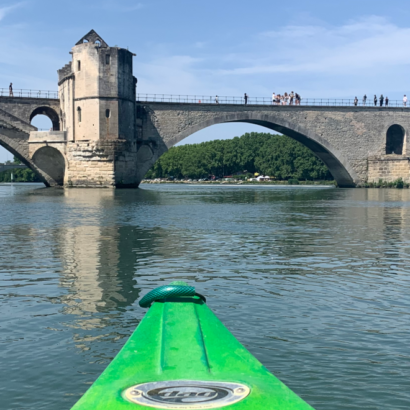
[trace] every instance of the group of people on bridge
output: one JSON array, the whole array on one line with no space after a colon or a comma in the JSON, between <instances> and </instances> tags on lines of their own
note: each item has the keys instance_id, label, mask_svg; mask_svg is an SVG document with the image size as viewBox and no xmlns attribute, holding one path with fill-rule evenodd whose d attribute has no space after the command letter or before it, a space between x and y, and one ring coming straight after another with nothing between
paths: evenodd
<instances>
[{"instance_id":1,"label":"group of people on bridge","mask_svg":"<svg viewBox=\"0 0 410 410\"><path fill-rule=\"evenodd\" d=\"M274 91L272 94L272 104L275 105L300 105L301 98L299 94L292 91L289 95L286 91L283 96L279 94L277 96Z\"/></svg>"},{"instance_id":2,"label":"group of people on bridge","mask_svg":"<svg viewBox=\"0 0 410 410\"><path fill-rule=\"evenodd\" d=\"M382 107L383 106L388 107L389 103L389 98L386 96L385 98L382 93L381 95L378 99L376 95L375 94L373 100L374 106L378 106ZM362 105L366 107L367 100L367 96L366 93L363 97L362 101ZM408 100L406 95L404 95L403 100L403 106L405 107L407 106L407 102ZM358 106L358 99L359 98L355 97L354 102L354 106Z\"/></svg>"},{"instance_id":3,"label":"group of people on bridge","mask_svg":"<svg viewBox=\"0 0 410 410\"><path fill-rule=\"evenodd\" d=\"M277 96L274 91L272 94L272 104L277 105L300 105L301 98L299 94L292 91L289 95L286 91L283 96L279 94ZM247 105L249 97L246 92L245 94L244 92L244 104ZM219 97L217 94L215 97L215 103L219 105Z\"/></svg>"}]
</instances>

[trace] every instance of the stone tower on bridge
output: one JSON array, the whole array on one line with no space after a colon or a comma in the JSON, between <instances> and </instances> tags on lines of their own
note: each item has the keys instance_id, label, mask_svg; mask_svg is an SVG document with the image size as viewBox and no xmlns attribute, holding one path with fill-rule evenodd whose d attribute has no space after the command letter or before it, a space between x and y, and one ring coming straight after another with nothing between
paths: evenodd
<instances>
[{"instance_id":1,"label":"stone tower on bridge","mask_svg":"<svg viewBox=\"0 0 410 410\"><path fill-rule=\"evenodd\" d=\"M133 75L133 54L128 50L117 47L111 47L92 29L71 49L72 61L58 71L61 127L64 132L67 143L66 156L68 163L66 170L65 184L75 186L137 186L136 173L136 96L136 79Z\"/></svg>"},{"instance_id":2,"label":"stone tower on bridge","mask_svg":"<svg viewBox=\"0 0 410 410\"><path fill-rule=\"evenodd\" d=\"M386 107L343 105L336 101L334 105L292 105L234 104L231 100L215 104L212 98L202 100L176 97L167 102L161 97L141 98L136 95L136 79L133 75L133 54L126 49L110 46L92 29L71 49L72 60L58 71L58 93L31 92L27 94L15 92L15 96L0 95L0 144L7 149L40 176L47 186L86 187L137 187L146 173L159 157L171 147L196 132L212 125L231 122L241 122L259 125L291 137L307 147L326 164L340 187L352 187L367 181L391 181L400 177L410 183L410 109L402 106ZM48 116L53 124L50 131L40 131L30 123L39 113Z\"/></svg>"}]
</instances>

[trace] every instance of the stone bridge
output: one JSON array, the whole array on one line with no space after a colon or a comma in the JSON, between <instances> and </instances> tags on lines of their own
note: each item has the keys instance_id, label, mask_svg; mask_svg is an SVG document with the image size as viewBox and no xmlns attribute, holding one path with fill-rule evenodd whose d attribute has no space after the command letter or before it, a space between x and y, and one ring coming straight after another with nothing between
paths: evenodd
<instances>
[{"instance_id":1,"label":"stone bridge","mask_svg":"<svg viewBox=\"0 0 410 410\"><path fill-rule=\"evenodd\" d=\"M53 124L53 130L59 132L60 123L59 118L60 102L58 99L7 97L0 97L0 145L7 149L11 153L18 158L27 166L37 173L47 186L55 186L61 184L61 180L56 181L54 171L48 172L50 167L53 167L53 157L46 158L46 164L34 156L36 149L46 145L35 140L33 144L29 144L30 134L34 139L39 133L46 141L53 132L38 132L37 128L31 125L32 119L37 115L45 115L49 117Z\"/></svg>"},{"instance_id":2,"label":"stone bridge","mask_svg":"<svg viewBox=\"0 0 410 410\"><path fill-rule=\"evenodd\" d=\"M167 103L138 103L137 108L137 123L141 129L138 154L138 171L140 180L158 158L171 147L195 132L213 125L230 122L239 122L256 124L286 135L300 142L308 148L325 163L340 187L351 187L369 180L402 178L409 182L409 166L410 146L408 142L410 127L410 112L408 108L384 107L282 106L199 104Z\"/></svg>"},{"instance_id":3,"label":"stone bridge","mask_svg":"<svg viewBox=\"0 0 410 410\"><path fill-rule=\"evenodd\" d=\"M196 132L212 125L231 122L239 122L256 124L286 135L298 141L307 147L326 164L340 187L353 187L366 181L391 180L401 177L409 182L409 167L410 147L408 140L410 125L410 112L408 108L368 107L282 106L181 103L136 102L135 129L136 155L131 156L127 149L112 150L101 142L90 148L81 161L105 162L114 161L116 168L130 169L134 176L134 185L138 185L154 162L171 147ZM81 150L82 143L67 139L64 132L60 131L60 101L56 99L16 98L0 97L0 144L8 150L39 175L47 186L69 185L65 176L76 172L69 158L68 151L75 149ZM29 123L39 113L49 117L53 124L53 130L41 133ZM115 171L112 180L102 186L116 186ZM63 165L54 151L61 153L64 161Z\"/></svg>"},{"instance_id":4,"label":"stone bridge","mask_svg":"<svg viewBox=\"0 0 410 410\"><path fill-rule=\"evenodd\" d=\"M137 187L149 169L161 155L174 145L197 131L216 124L235 122L251 123L285 134L306 146L326 164L340 187L352 187L367 181L402 179L410 183L409 156L410 109L402 107L324 106L294 105L290 106L222 104L192 102L188 103L145 102L139 101L136 92L137 80L133 75L133 52L119 47L111 47L92 29L74 45L71 51L72 59L58 71L58 98L24 98L22 92L16 93L19 97L0 97L0 144L38 174L47 186L108 187ZM41 114L48 116L53 124L51 131L41 132L31 125L32 118Z\"/></svg>"}]
</instances>

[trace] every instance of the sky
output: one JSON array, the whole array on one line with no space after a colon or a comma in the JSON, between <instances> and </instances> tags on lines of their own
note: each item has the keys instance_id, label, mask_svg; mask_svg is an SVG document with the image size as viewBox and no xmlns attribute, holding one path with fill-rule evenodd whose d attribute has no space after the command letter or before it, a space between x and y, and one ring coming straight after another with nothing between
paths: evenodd
<instances>
[{"instance_id":1,"label":"sky","mask_svg":"<svg viewBox=\"0 0 410 410\"><path fill-rule=\"evenodd\" d=\"M402 98L404 94L410 94L410 4L403 0L357 0L329 1L293 0L289 2L270 0L255 0L251 2L232 0L209 0L202 2L187 0L151 0L147 1L115 0L57 2L46 0L0 1L0 88L7 88L12 81L15 89L57 90L57 70L70 60L69 50L83 36L92 28L111 46L127 47L137 55L134 59L134 74L138 79L138 92L153 94L242 96L245 91L251 97L270 97L272 93L297 92L304 98L350 98L383 94L393 100ZM253 131L263 131L261 127L244 124L224 124L211 127L188 137L183 143L193 143L219 138L232 138ZM0 163L13 157L0 147ZM48 124L39 123L33 124L47 129Z\"/></svg>"}]
</instances>

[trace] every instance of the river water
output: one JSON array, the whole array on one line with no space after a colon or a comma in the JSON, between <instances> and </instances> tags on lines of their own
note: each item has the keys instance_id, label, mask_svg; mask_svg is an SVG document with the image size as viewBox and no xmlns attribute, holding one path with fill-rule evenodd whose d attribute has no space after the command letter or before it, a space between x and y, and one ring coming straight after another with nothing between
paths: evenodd
<instances>
[{"instance_id":1,"label":"river water","mask_svg":"<svg viewBox=\"0 0 410 410\"><path fill-rule=\"evenodd\" d=\"M410 190L340 189L321 187L188 186L171 185L142 185L140 190L70 190L47 189L39 185L0 185L0 408L6 410L61 410L70 408L105 368L120 349L146 312L138 306L137 300L150 289L174 280L186 280L208 298L208 304L234 335L272 372L317 410L366 409L410 409Z\"/></svg>"}]
</instances>

